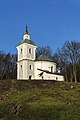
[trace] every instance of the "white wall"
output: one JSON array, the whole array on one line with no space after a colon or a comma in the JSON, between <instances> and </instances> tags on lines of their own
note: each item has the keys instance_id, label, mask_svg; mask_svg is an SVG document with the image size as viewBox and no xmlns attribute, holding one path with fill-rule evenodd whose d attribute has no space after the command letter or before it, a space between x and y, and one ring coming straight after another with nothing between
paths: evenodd
<instances>
[{"instance_id":1,"label":"white wall","mask_svg":"<svg viewBox=\"0 0 80 120\"><path fill-rule=\"evenodd\" d=\"M64 81L64 77L62 75L52 74L43 73L43 77L44 75L43 79L50 80L63 81Z\"/></svg>"},{"instance_id":2,"label":"white wall","mask_svg":"<svg viewBox=\"0 0 80 120\"><path fill-rule=\"evenodd\" d=\"M36 46L25 43L22 44L18 46L17 45L18 55L18 61L25 59L34 60L35 60L36 54L35 50L36 50L37 47ZM31 48L31 53L29 53L29 49ZM22 52L21 54L21 50L22 48Z\"/></svg>"},{"instance_id":3,"label":"white wall","mask_svg":"<svg viewBox=\"0 0 80 120\"><path fill-rule=\"evenodd\" d=\"M26 60L22 60L24 61L18 61L17 64L17 79L26 79L27 75L26 77L27 74L27 70L26 67L27 63Z\"/></svg>"},{"instance_id":4,"label":"white wall","mask_svg":"<svg viewBox=\"0 0 80 120\"><path fill-rule=\"evenodd\" d=\"M35 67L34 71L35 70L34 72L35 74L35 79L42 79L42 75L40 78L39 75L41 73L43 72L37 69L48 70L50 73L51 71L51 66L53 66L53 73L57 72L56 71L56 63L52 62L44 61L35 61L35 65L34 63ZM51 80L64 81L64 77L60 75L55 74L57 75L53 74L49 74L45 72L43 74L43 79L45 79L49 80L50 79Z\"/></svg>"},{"instance_id":5,"label":"white wall","mask_svg":"<svg viewBox=\"0 0 80 120\"><path fill-rule=\"evenodd\" d=\"M27 71L27 76L29 80L29 76L32 76L31 79L34 79L34 61L31 61L27 60L27 67L26 65ZM30 70L30 66L31 64L31 68Z\"/></svg>"}]
</instances>

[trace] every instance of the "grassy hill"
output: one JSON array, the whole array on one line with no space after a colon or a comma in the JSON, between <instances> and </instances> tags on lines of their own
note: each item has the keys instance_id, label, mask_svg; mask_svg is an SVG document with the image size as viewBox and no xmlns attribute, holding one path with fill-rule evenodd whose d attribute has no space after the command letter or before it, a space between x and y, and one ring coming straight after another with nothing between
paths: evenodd
<instances>
[{"instance_id":1,"label":"grassy hill","mask_svg":"<svg viewBox=\"0 0 80 120\"><path fill-rule=\"evenodd\" d=\"M59 82L49 81L24 81L10 80L6 80L4 81L0 81L0 120L80 120L80 84L78 83Z\"/></svg>"}]
</instances>

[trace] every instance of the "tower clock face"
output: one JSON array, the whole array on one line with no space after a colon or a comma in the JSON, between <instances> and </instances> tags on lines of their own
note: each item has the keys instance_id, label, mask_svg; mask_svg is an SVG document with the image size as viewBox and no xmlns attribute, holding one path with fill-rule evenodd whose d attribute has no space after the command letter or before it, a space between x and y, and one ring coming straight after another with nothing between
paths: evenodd
<instances>
[{"instance_id":1,"label":"tower clock face","mask_svg":"<svg viewBox=\"0 0 80 120\"><path fill-rule=\"evenodd\" d=\"M28 39L28 36L27 37Z\"/></svg>"}]
</instances>

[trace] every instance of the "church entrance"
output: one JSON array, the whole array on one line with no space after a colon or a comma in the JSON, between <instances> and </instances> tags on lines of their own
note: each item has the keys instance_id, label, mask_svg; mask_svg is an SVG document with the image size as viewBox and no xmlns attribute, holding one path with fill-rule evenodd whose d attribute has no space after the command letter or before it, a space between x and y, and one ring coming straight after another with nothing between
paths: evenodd
<instances>
[{"instance_id":1,"label":"church entrance","mask_svg":"<svg viewBox=\"0 0 80 120\"><path fill-rule=\"evenodd\" d=\"M30 81L32 77L32 76L30 74L29 79Z\"/></svg>"}]
</instances>

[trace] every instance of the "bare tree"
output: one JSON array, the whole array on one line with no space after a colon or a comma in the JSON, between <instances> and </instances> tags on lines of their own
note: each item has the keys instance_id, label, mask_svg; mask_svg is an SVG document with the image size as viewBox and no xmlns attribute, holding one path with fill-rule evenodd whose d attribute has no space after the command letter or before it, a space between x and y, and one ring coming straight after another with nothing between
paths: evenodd
<instances>
[{"instance_id":1,"label":"bare tree","mask_svg":"<svg viewBox=\"0 0 80 120\"><path fill-rule=\"evenodd\" d=\"M16 73L17 69L16 71L16 65L17 55L16 54L12 54L12 56L10 53L6 54L4 52L0 52L0 79L15 79L16 77Z\"/></svg>"},{"instance_id":2,"label":"bare tree","mask_svg":"<svg viewBox=\"0 0 80 120\"><path fill-rule=\"evenodd\" d=\"M38 56L42 54L50 58L52 58L53 54L52 53L52 48L51 50L50 46L41 46L43 47L38 47L36 51L37 58L38 57L40 57Z\"/></svg>"},{"instance_id":3,"label":"bare tree","mask_svg":"<svg viewBox=\"0 0 80 120\"><path fill-rule=\"evenodd\" d=\"M77 82L77 74L78 64L80 60L80 42L72 41L66 41L61 49L60 48L56 54L57 57L58 55L58 62L61 63L63 68L64 68L66 78L67 80L69 75L70 82L71 81L75 80L73 81Z\"/></svg>"}]
</instances>

